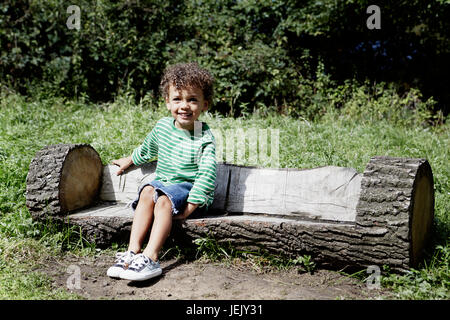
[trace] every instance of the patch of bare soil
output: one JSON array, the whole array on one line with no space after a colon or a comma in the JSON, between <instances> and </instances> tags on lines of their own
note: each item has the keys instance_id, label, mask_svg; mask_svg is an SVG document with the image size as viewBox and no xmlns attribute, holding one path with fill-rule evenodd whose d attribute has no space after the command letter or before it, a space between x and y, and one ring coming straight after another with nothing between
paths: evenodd
<instances>
[{"instance_id":1,"label":"patch of bare soil","mask_svg":"<svg viewBox=\"0 0 450 320\"><path fill-rule=\"evenodd\" d=\"M38 270L46 274L52 279L55 287L64 288L87 299L139 299L162 300L178 299L195 300L209 300L213 299L228 300L302 300L369 299L378 298L387 292L376 289L369 290L365 283L330 270L317 270L312 274L298 272L297 268L292 268L288 270L258 270L245 263L214 263L197 260L192 262L173 259L162 261L163 274L159 277L142 282L135 282L110 278L106 275L106 271L114 262L114 257L101 254L94 257L82 257L67 255L62 258L53 258Z\"/></svg>"}]
</instances>

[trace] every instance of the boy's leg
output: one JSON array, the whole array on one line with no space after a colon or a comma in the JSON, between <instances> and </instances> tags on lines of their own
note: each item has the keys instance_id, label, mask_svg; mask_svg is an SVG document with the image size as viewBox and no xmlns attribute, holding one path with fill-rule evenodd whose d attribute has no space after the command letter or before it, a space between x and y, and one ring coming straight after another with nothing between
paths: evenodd
<instances>
[{"instance_id":1,"label":"boy's leg","mask_svg":"<svg viewBox=\"0 0 450 320\"><path fill-rule=\"evenodd\" d=\"M159 252L168 236L170 232L172 225L172 205L168 197L162 194L158 199L154 207L154 218L153 225L151 230L149 242L144 251L144 255L150 258L154 261L157 261L158 259Z\"/></svg>"},{"instance_id":2,"label":"boy's leg","mask_svg":"<svg viewBox=\"0 0 450 320\"><path fill-rule=\"evenodd\" d=\"M154 190L153 186L146 186L141 192L139 197L139 201L135 210L133 220L129 243L128 249L138 254L141 250L143 242L153 219L155 204L153 200Z\"/></svg>"}]
</instances>

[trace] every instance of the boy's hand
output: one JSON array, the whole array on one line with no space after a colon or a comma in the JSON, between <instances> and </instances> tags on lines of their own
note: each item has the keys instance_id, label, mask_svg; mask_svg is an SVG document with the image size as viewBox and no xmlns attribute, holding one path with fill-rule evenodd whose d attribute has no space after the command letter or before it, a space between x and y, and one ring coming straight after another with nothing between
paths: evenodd
<instances>
[{"instance_id":1,"label":"boy's hand","mask_svg":"<svg viewBox=\"0 0 450 320\"><path fill-rule=\"evenodd\" d=\"M124 173L123 172L133 164L131 155L130 157L121 158L117 160L113 160L112 163L118 166L119 166L119 170L117 171L116 175L120 175Z\"/></svg>"},{"instance_id":2,"label":"boy's hand","mask_svg":"<svg viewBox=\"0 0 450 320\"><path fill-rule=\"evenodd\" d=\"M188 202L184 211L182 214L179 214L173 217L174 220L179 220L186 219L199 205L200 204L196 204Z\"/></svg>"}]
</instances>

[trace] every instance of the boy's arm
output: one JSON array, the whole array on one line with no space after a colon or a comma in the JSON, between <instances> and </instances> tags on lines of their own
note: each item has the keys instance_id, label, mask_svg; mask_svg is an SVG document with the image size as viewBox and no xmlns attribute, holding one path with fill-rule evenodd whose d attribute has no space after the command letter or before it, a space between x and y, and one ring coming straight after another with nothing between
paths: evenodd
<instances>
[{"instance_id":1,"label":"boy's arm","mask_svg":"<svg viewBox=\"0 0 450 320\"><path fill-rule=\"evenodd\" d=\"M118 159L119 160L113 160L112 163L119 166L119 169L116 174L119 175L123 174L125 170L133 164L138 165L142 164L157 157L158 153L158 141L157 137L158 123L153 129L147 136L142 144L134 150L131 156Z\"/></svg>"},{"instance_id":2,"label":"boy's arm","mask_svg":"<svg viewBox=\"0 0 450 320\"><path fill-rule=\"evenodd\" d=\"M199 170L187 200L187 204L184 212L173 217L174 220L186 219L198 206L209 206L213 199L215 187L216 171L215 142L214 140L207 144L206 144L200 157L198 166Z\"/></svg>"},{"instance_id":3,"label":"boy's arm","mask_svg":"<svg viewBox=\"0 0 450 320\"><path fill-rule=\"evenodd\" d=\"M216 165L217 167L215 152L215 143L214 139L205 145L202 151L202 153L198 161L198 172L192 188L189 193L188 197L187 202L192 204L196 204L201 207L205 206L209 207L213 200L215 187L216 175Z\"/></svg>"},{"instance_id":4,"label":"boy's arm","mask_svg":"<svg viewBox=\"0 0 450 320\"><path fill-rule=\"evenodd\" d=\"M184 211L182 214L175 215L173 218L173 220L177 220L186 219L199 205L200 204L196 204L188 202Z\"/></svg>"},{"instance_id":5,"label":"boy's arm","mask_svg":"<svg viewBox=\"0 0 450 320\"><path fill-rule=\"evenodd\" d=\"M147 136L142 144L134 150L131 156L132 162L136 165L140 165L156 158L158 154L158 123L153 129Z\"/></svg>"}]
</instances>

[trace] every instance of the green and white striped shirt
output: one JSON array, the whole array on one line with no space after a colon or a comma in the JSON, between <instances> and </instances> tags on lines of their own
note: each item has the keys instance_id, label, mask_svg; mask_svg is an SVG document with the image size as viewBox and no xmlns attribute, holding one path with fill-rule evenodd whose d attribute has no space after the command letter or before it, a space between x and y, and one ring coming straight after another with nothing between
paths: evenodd
<instances>
[{"instance_id":1,"label":"green and white striped shirt","mask_svg":"<svg viewBox=\"0 0 450 320\"><path fill-rule=\"evenodd\" d=\"M187 201L191 203L197 204L201 207L205 206L209 207L213 203L216 175L215 139L209 127L205 122L195 121L195 129L191 131L180 129L175 127L173 117L164 117L158 121L153 129L147 136L142 144L133 151L132 156L132 160L135 165L139 165L157 159L156 179L160 181L166 186L183 182L191 182L193 186L189 194Z\"/></svg>"}]
</instances>

